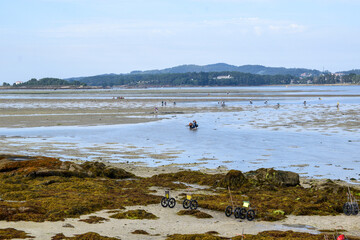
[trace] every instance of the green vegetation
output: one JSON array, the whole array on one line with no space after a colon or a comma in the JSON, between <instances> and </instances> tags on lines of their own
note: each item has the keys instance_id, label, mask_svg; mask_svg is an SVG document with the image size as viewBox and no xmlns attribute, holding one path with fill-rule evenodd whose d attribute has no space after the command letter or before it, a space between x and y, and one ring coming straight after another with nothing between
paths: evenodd
<instances>
[{"instance_id":1,"label":"green vegetation","mask_svg":"<svg viewBox=\"0 0 360 240\"><path fill-rule=\"evenodd\" d=\"M294 77L290 75L263 75L235 72L199 72L201 73L192 72L190 73L177 73L155 74L137 74L103 75L81 78L81 81L90 86L110 86L110 87L118 85L137 86L180 86L184 85L193 86L255 86L262 85L285 84L289 84ZM227 76L229 75L232 77L223 79L222 78L218 79L219 76Z\"/></svg>"},{"instance_id":2,"label":"green vegetation","mask_svg":"<svg viewBox=\"0 0 360 240\"><path fill-rule=\"evenodd\" d=\"M54 86L52 87L59 86L77 86L84 85L84 84L78 81L67 81L62 79L54 78L44 78L37 80L36 78L32 78L32 79L23 83L17 84L15 84L14 82L13 87L27 87L46 86Z\"/></svg>"}]
</instances>

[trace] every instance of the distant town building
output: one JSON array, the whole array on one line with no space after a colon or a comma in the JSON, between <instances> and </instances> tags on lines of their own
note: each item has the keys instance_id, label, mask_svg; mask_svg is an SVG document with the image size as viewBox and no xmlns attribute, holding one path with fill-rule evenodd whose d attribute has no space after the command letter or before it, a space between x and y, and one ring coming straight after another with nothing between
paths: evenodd
<instances>
[{"instance_id":1,"label":"distant town building","mask_svg":"<svg viewBox=\"0 0 360 240\"><path fill-rule=\"evenodd\" d=\"M23 83L22 81L17 81L16 80L15 85L19 85Z\"/></svg>"},{"instance_id":2,"label":"distant town building","mask_svg":"<svg viewBox=\"0 0 360 240\"><path fill-rule=\"evenodd\" d=\"M310 73L305 73L307 72L303 73L300 75L300 79L307 78L305 77L310 77L313 75Z\"/></svg>"},{"instance_id":3,"label":"distant town building","mask_svg":"<svg viewBox=\"0 0 360 240\"><path fill-rule=\"evenodd\" d=\"M222 79L230 79L234 78L230 75L225 75L227 76L218 76L215 78L219 80Z\"/></svg>"}]
</instances>

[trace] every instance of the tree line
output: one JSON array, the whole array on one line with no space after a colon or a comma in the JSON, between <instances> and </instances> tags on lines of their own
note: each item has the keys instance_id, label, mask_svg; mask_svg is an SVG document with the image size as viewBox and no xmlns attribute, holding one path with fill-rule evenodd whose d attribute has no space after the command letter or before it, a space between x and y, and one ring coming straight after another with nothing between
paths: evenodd
<instances>
[{"instance_id":1,"label":"tree line","mask_svg":"<svg viewBox=\"0 0 360 240\"><path fill-rule=\"evenodd\" d=\"M35 78L33 78L28 81L21 83L14 83L12 86L15 87L29 87L48 86L75 86L86 85L78 81L69 81L57 78L43 78L38 80ZM4 82L2 86L7 87L11 86L9 83Z\"/></svg>"},{"instance_id":2,"label":"tree line","mask_svg":"<svg viewBox=\"0 0 360 240\"><path fill-rule=\"evenodd\" d=\"M329 73L323 74L319 76L313 76L302 78L289 75L264 75L236 72L201 72L199 73L193 72L191 73L178 73L156 74L121 74L101 75L81 78L78 80L65 80L57 78L43 78L38 80L34 78L26 82L18 84L13 83L13 87L25 87L48 86L100 86L104 87L123 86L143 87L150 86L250 86L273 85L296 84L332 84L343 83L360 84L360 75L352 73L350 74L341 76ZM2 86L12 86L9 84L4 82Z\"/></svg>"},{"instance_id":3,"label":"tree line","mask_svg":"<svg viewBox=\"0 0 360 240\"><path fill-rule=\"evenodd\" d=\"M294 77L290 75L263 75L235 72L202 72L198 73L192 72L194 73L179 73L157 74L131 74L109 75L103 75L83 78L80 80L90 86L98 86L109 87L126 85L129 86L255 86L262 85L285 84L289 84ZM230 78L217 78L220 76L227 76L230 75Z\"/></svg>"}]
</instances>

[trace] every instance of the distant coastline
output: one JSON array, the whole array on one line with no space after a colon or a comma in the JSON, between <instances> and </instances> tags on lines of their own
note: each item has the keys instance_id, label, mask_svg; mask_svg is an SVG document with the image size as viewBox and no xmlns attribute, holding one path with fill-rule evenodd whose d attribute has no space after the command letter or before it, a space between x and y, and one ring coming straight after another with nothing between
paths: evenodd
<instances>
[{"instance_id":1,"label":"distant coastline","mask_svg":"<svg viewBox=\"0 0 360 240\"><path fill-rule=\"evenodd\" d=\"M167 85L150 85L138 86L122 85L117 86L108 87L96 86L28 86L16 87L10 86L8 87L0 86L0 90L25 90L29 89L32 90L37 89L52 90L50 89L56 90L79 89L111 89L122 88L129 89L164 88L179 88L183 87L188 88L196 88L219 87L225 87L229 88L236 87L254 87L254 85L237 85L239 86L231 85L228 86L224 85L208 85L204 86L184 85L179 86ZM257 85L256 87L282 86L286 87L303 86L359 86L360 84L348 83L338 83L336 84L286 84L264 85Z\"/></svg>"}]
</instances>

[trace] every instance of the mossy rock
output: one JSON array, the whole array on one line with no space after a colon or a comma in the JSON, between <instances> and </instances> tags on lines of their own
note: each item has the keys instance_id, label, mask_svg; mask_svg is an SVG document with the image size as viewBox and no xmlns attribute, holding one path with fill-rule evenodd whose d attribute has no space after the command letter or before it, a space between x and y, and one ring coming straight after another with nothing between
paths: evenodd
<instances>
[{"instance_id":1,"label":"mossy rock","mask_svg":"<svg viewBox=\"0 0 360 240\"><path fill-rule=\"evenodd\" d=\"M199 210L181 210L176 214L179 215L186 215L195 216L197 218L212 218L212 216L211 215L204 212L202 212Z\"/></svg>"},{"instance_id":2,"label":"mossy rock","mask_svg":"<svg viewBox=\"0 0 360 240\"><path fill-rule=\"evenodd\" d=\"M248 240L323 240L325 235L321 234L313 234L301 232L285 231L263 231L265 232L261 232L256 235L251 235L245 234L245 239ZM231 239L235 240L241 240L242 238L241 236L237 236Z\"/></svg>"},{"instance_id":3,"label":"mossy rock","mask_svg":"<svg viewBox=\"0 0 360 240\"><path fill-rule=\"evenodd\" d=\"M24 239L35 238L29 235L23 231L18 230L13 228L7 228L5 229L0 229L0 239Z\"/></svg>"},{"instance_id":4,"label":"mossy rock","mask_svg":"<svg viewBox=\"0 0 360 240\"><path fill-rule=\"evenodd\" d=\"M125 212L121 212L110 216L111 218L122 219L130 219L134 220L149 219L158 219L158 217L153 214L148 212L144 210L139 209L137 210L130 210Z\"/></svg>"},{"instance_id":5,"label":"mossy rock","mask_svg":"<svg viewBox=\"0 0 360 240\"><path fill-rule=\"evenodd\" d=\"M143 230L136 230L130 233L134 234L145 235L149 235L149 233Z\"/></svg>"},{"instance_id":6,"label":"mossy rock","mask_svg":"<svg viewBox=\"0 0 360 240\"><path fill-rule=\"evenodd\" d=\"M272 168L261 168L254 171L250 171L245 174L246 178L256 185L261 186L266 185L270 185L278 187L283 187L298 186L300 183L300 179L299 174L293 172L287 171L275 170Z\"/></svg>"},{"instance_id":7,"label":"mossy rock","mask_svg":"<svg viewBox=\"0 0 360 240\"><path fill-rule=\"evenodd\" d=\"M95 177L107 177L113 179L123 179L128 178L135 177L135 175L124 170L119 168L109 167L107 167L104 163L96 162L86 162L80 165L80 166L86 170L90 176Z\"/></svg>"},{"instance_id":8,"label":"mossy rock","mask_svg":"<svg viewBox=\"0 0 360 240\"><path fill-rule=\"evenodd\" d=\"M94 216L90 216L86 219L85 219L78 220L84 222L91 224L102 223L105 221L109 221L110 220L102 217Z\"/></svg>"},{"instance_id":9,"label":"mossy rock","mask_svg":"<svg viewBox=\"0 0 360 240\"><path fill-rule=\"evenodd\" d=\"M79 234L81 235L76 235L73 237L66 237L64 234L60 233L52 237L51 240L119 240L119 238L114 238L110 237L102 236L100 234L93 232L87 232L89 233Z\"/></svg>"},{"instance_id":10,"label":"mossy rock","mask_svg":"<svg viewBox=\"0 0 360 240\"><path fill-rule=\"evenodd\" d=\"M60 159L38 156L34 157L15 155L0 155L0 172L21 175L34 178L41 177L57 176L64 177L78 177L82 178L87 177L105 177L113 179L121 179L134 177L135 175L119 168L107 167L105 164L97 162L87 162L80 165L75 163L66 161L65 162L58 160Z\"/></svg>"},{"instance_id":11,"label":"mossy rock","mask_svg":"<svg viewBox=\"0 0 360 240\"><path fill-rule=\"evenodd\" d=\"M174 234L167 237L166 240L216 240L229 239L227 238L220 237L218 236L214 236L211 234Z\"/></svg>"},{"instance_id":12,"label":"mossy rock","mask_svg":"<svg viewBox=\"0 0 360 240\"><path fill-rule=\"evenodd\" d=\"M231 170L218 182L217 186L225 188L229 188L228 187L232 190L241 188L247 181L244 174L240 171L236 170Z\"/></svg>"}]
</instances>

